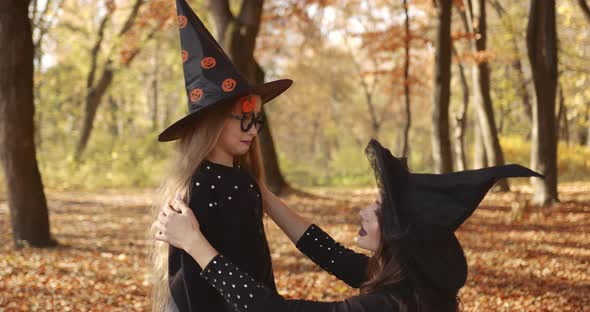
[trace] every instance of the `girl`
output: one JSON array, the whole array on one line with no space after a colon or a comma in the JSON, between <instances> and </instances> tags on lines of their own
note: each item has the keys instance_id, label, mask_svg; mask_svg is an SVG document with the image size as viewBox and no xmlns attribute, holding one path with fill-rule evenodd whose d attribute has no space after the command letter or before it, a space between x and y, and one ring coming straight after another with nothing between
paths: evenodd
<instances>
[{"instance_id":1,"label":"girl","mask_svg":"<svg viewBox=\"0 0 590 312\"><path fill-rule=\"evenodd\" d=\"M266 211L303 253L327 271L354 287L361 287L361 294L339 302L318 302L302 300L287 300L254 279L210 244L199 232L199 222L182 201L174 201L171 206L180 209L179 213L166 205L154 224L159 230L155 238L184 249L204 268L201 275L239 311L334 312L431 311L459 311L458 290L464 286L467 274L467 263L462 249L453 232L469 217L490 188L499 178L514 177L543 176L519 165L509 165L440 175L426 174L409 174L404 160L396 158L376 141L372 140L366 150L376 175L380 194L376 203L360 211L361 223L358 241L359 246L372 252L371 258L343 247L316 225L309 222L290 209L264 187L263 192Z\"/></svg>"},{"instance_id":2,"label":"girl","mask_svg":"<svg viewBox=\"0 0 590 312\"><path fill-rule=\"evenodd\" d=\"M162 188L159 203L154 210L154 220L162 206L178 194L178 198L186 201L201 222L199 235L203 235L230 259L256 280L272 291L276 291L268 246L262 224L262 201L258 183L263 180L264 174L261 163L257 134L263 129L261 106L283 92L293 83L289 80L280 80L260 85L251 86L238 72L227 56L199 19L184 0L176 0L185 83L188 99L189 113L163 131L159 136L160 141L178 140L175 159L173 159L171 171ZM235 311L200 275L201 269L191 256L181 249L163 244L156 244L152 257L156 276L153 309L157 311L170 310L214 312Z\"/></svg>"}]
</instances>

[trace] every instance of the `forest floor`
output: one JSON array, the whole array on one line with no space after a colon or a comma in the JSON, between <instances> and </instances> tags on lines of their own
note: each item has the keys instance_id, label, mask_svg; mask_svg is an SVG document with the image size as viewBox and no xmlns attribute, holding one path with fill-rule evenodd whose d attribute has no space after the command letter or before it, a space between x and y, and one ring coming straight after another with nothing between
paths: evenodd
<instances>
[{"instance_id":1,"label":"forest floor","mask_svg":"<svg viewBox=\"0 0 590 312\"><path fill-rule=\"evenodd\" d=\"M40 310L45 311L148 311L150 306L149 266L147 258L151 244L145 232L152 222L148 208L155 198L151 190L119 190L90 193L48 191L51 230L60 247L45 249L26 248L14 251L7 204L0 199L0 311ZM543 211L533 208L515 214L514 205L530 195L530 189L523 186L510 193L490 193L475 214L456 232L468 258L469 272L467 284L460 292L464 311L590 311L590 183L568 183L560 186L561 203ZM338 300L354 295L358 292L332 277L301 255L272 222L267 222L267 231L273 259L275 276L280 293L287 297L320 300ZM346 246L353 246L358 227L358 210L372 201L377 193L369 189L313 189L313 196L292 195L284 197L285 201L318 224Z\"/></svg>"}]
</instances>

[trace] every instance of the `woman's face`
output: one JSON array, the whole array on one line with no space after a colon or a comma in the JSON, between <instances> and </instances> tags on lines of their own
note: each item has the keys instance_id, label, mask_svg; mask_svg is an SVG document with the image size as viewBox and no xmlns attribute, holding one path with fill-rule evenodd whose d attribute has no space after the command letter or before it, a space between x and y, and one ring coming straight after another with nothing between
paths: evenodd
<instances>
[{"instance_id":1,"label":"woman's face","mask_svg":"<svg viewBox=\"0 0 590 312\"><path fill-rule=\"evenodd\" d=\"M228 154L232 156L242 155L248 152L253 139L258 133L256 127L253 125L248 131L244 132L241 127L241 121L230 116L228 116L220 137L216 147ZM237 100L234 104L231 114L237 117L242 117L245 112L244 111L245 106L242 99ZM256 119L259 116L262 104L260 96L256 95L251 95L250 100L251 104L255 104L251 112L255 113ZM252 118L252 114L250 112L247 119Z\"/></svg>"},{"instance_id":2,"label":"woman's face","mask_svg":"<svg viewBox=\"0 0 590 312\"><path fill-rule=\"evenodd\" d=\"M360 210L359 214L361 219L361 228L359 231L357 241L358 246L364 249L375 252L378 248L380 240L380 230L377 213L379 213L381 208L381 196L380 193L376 200L368 206Z\"/></svg>"}]
</instances>

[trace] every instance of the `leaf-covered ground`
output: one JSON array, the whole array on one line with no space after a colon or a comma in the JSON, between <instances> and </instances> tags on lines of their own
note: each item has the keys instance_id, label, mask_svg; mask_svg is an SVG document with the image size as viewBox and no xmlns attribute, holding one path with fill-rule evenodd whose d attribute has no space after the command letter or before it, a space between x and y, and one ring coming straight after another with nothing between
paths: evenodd
<instances>
[{"instance_id":1,"label":"leaf-covered ground","mask_svg":"<svg viewBox=\"0 0 590 312\"><path fill-rule=\"evenodd\" d=\"M40 310L48 311L145 311L149 309L149 267L147 261L148 242L144 233L151 222L147 209L153 198L150 191L107 191L99 193L53 192L48 193L52 234L62 245L52 249L25 248L13 251L8 209L4 200L0 202L0 311ZM524 186L508 194L490 194L469 221L461 227L457 234L465 249L470 267L468 281L461 293L464 311L590 311L590 183L575 183L560 186L562 203L546 211L531 209L515 214L515 208L531 191ZM337 300L355 294L354 290L322 271L299 253L271 221L266 223L279 291L287 297L321 300ZM287 195L286 202L312 219L345 245L353 246L358 226L357 210L373 200L375 192L367 189L345 190L312 190L314 196Z\"/></svg>"}]
</instances>

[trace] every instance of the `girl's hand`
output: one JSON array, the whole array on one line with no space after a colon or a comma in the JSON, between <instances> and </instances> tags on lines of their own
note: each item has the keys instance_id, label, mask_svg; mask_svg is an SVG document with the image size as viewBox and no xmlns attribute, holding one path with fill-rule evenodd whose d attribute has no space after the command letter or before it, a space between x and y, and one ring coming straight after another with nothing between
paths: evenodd
<instances>
[{"instance_id":1,"label":"girl's hand","mask_svg":"<svg viewBox=\"0 0 590 312\"><path fill-rule=\"evenodd\" d=\"M181 200L179 195L177 194L176 199L171 203L162 208L157 220L153 224L157 229L156 240L164 241L178 248L186 250L194 244L195 239L198 241L203 241L204 239L202 232L200 230L199 222L187 204Z\"/></svg>"}]
</instances>

